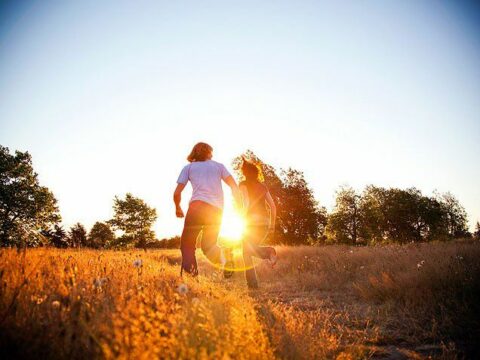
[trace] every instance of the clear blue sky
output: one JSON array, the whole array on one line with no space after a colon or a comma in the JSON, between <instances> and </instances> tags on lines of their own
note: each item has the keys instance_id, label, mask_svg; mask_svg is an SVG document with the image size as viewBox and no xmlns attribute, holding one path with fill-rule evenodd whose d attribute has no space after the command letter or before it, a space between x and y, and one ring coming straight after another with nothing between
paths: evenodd
<instances>
[{"instance_id":1,"label":"clear blue sky","mask_svg":"<svg viewBox=\"0 0 480 360\"><path fill-rule=\"evenodd\" d=\"M471 226L480 219L480 10L474 2L448 1L125 1L3 1L0 6L0 144L31 153L40 179L57 197L66 226L79 220L89 227L96 221L110 218L113 197L129 191L157 208L159 219L155 227L158 237L179 234L182 223L174 217L171 193L191 146L199 140L213 144L215 159L229 164L232 158L248 148L276 167L291 166L303 170L319 201L330 209L334 203L334 190L346 183L360 190L367 184L404 187L416 186L429 196L433 190L452 192L467 209Z\"/></svg>"}]
</instances>

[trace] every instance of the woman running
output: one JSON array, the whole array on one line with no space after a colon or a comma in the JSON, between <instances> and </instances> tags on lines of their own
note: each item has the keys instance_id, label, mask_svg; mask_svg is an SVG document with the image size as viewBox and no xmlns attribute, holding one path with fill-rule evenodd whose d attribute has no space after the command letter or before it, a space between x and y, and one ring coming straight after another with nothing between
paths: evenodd
<instances>
[{"instance_id":1,"label":"woman running","mask_svg":"<svg viewBox=\"0 0 480 360\"><path fill-rule=\"evenodd\" d=\"M202 232L201 248L203 252L212 263L224 265L227 260L222 248L217 245L217 240L219 233L222 219L223 199L222 180L230 187L236 203L241 206L242 202L241 194L234 179L223 164L212 160L213 148L205 143L196 143L187 159L191 163L184 167L179 176L174 194L174 201L176 208L176 217L183 218L184 214L180 204L181 200L181 194L188 181L191 182L193 191L188 210L185 218L184 227L181 237L182 270L195 276L198 274L198 270L195 253L196 249L196 240L201 230Z\"/></svg>"},{"instance_id":2,"label":"woman running","mask_svg":"<svg viewBox=\"0 0 480 360\"><path fill-rule=\"evenodd\" d=\"M274 234L276 214L276 206L268 189L260 180L262 177L259 167L243 158L243 162L241 170L245 180L240 183L240 189L243 195L244 205L246 209L246 228L243 241L243 254L246 271L245 273L247 284L249 288L258 288L257 277L253 262L253 257L270 260L272 266L275 265L277 259L274 247L259 246L269 236ZM266 205L268 205L269 211L267 209Z\"/></svg>"}]
</instances>

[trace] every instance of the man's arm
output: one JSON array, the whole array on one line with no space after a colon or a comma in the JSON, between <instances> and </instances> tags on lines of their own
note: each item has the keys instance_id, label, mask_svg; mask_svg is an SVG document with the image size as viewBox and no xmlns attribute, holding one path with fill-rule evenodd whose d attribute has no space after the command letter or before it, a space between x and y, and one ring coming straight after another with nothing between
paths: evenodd
<instances>
[{"instance_id":1,"label":"man's arm","mask_svg":"<svg viewBox=\"0 0 480 360\"><path fill-rule=\"evenodd\" d=\"M182 211L181 204L181 194L186 185L187 184L184 184L178 183L176 188L174 192L173 199L175 204L176 210L176 216L179 218L183 218L184 216L183 209Z\"/></svg>"},{"instance_id":2,"label":"man's arm","mask_svg":"<svg viewBox=\"0 0 480 360\"><path fill-rule=\"evenodd\" d=\"M234 199L237 206L238 207L242 210L244 209L244 206L241 193L237 184L233 177L230 175L224 180L227 185L231 188Z\"/></svg>"}]
</instances>

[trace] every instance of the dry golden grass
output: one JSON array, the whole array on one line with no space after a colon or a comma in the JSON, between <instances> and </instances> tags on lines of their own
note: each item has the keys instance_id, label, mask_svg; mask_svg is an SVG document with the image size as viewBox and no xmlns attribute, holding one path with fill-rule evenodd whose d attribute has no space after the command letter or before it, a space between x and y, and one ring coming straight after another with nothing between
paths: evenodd
<instances>
[{"instance_id":1,"label":"dry golden grass","mask_svg":"<svg viewBox=\"0 0 480 360\"><path fill-rule=\"evenodd\" d=\"M344 246L277 248L280 261L273 271L266 263L259 263L257 270L260 281L260 290L248 291L241 272L228 281L223 280L219 271L202 259L200 263L201 275L195 279L179 276L179 250L136 251L112 251L33 249L22 252L6 249L0 250L0 352L19 358L263 358L320 358L354 359L373 358L474 358L478 353L476 342L479 337L480 244L468 242L374 247L348 247Z\"/></svg>"},{"instance_id":2,"label":"dry golden grass","mask_svg":"<svg viewBox=\"0 0 480 360\"><path fill-rule=\"evenodd\" d=\"M265 333L253 307L252 300L243 294L229 292L223 287L204 278L195 280L179 277L178 268L170 265L154 253L144 253L140 251L112 252L37 249L19 253L13 250L1 250L2 289L0 315L3 350L12 352L16 357L55 358L87 358L91 357L122 358L263 358L272 357L272 351Z\"/></svg>"}]
</instances>

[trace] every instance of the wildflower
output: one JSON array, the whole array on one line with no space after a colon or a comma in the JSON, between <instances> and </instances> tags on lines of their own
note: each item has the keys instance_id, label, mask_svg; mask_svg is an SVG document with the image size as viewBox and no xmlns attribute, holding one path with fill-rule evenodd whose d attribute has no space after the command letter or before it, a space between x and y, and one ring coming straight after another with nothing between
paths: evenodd
<instances>
[{"instance_id":1,"label":"wildflower","mask_svg":"<svg viewBox=\"0 0 480 360\"><path fill-rule=\"evenodd\" d=\"M138 259L134 261L133 264L134 267L139 268L143 266L143 263L141 259Z\"/></svg>"},{"instance_id":2,"label":"wildflower","mask_svg":"<svg viewBox=\"0 0 480 360\"><path fill-rule=\"evenodd\" d=\"M417 269L419 269L424 265L425 261L426 260L423 260L418 263L417 264Z\"/></svg>"},{"instance_id":3,"label":"wildflower","mask_svg":"<svg viewBox=\"0 0 480 360\"><path fill-rule=\"evenodd\" d=\"M107 283L108 279L106 278L97 278L99 279L95 279L93 283L95 287L98 287L99 288L103 286Z\"/></svg>"},{"instance_id":4,"label":"wildflower","mask_svg":"<svg viewBox=\"0 0 480 360\"><path fill-rule=\"evenodd\" d=\"M46 294L45 296L31 296L31 301L37 304L38 305L39 305L47 298Z\"/></svg>"},{"instance_id":5,"label":"wildflower","mask_svg":"<svg viewBox=\"0 0 480 360\"><path fill-rule=\"evenodd\" d=\"M177 289L177 292L182 295L186 294L188 291L188 286L185 284L180 284Z\"/></svg>"},{"instance_id":6,"label":"wildflower","mask_svg":"<svg viewBox=\"0 0 480 360\"><path fill-rule=\"evenodd\" d=\"M56 300L54 302L53 300L51 304L53 308L59 308L60 306L60 302Z\"/></svg>"},{"instance_id":7,"label":"wildflower","mask_svg":"<svg viewBox=\"0 0 480 360\"><path fill-rule=\"evenodd\" d=\"M198 305L200 302L199 298L195 297L194 297L191 302L192 302L193 305Z\"/></svg>"}]
</instances>

